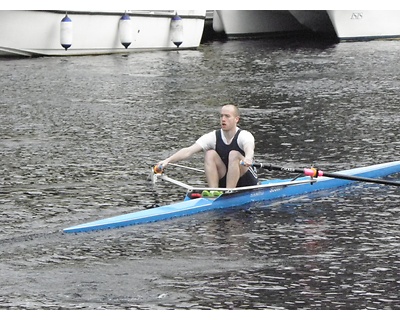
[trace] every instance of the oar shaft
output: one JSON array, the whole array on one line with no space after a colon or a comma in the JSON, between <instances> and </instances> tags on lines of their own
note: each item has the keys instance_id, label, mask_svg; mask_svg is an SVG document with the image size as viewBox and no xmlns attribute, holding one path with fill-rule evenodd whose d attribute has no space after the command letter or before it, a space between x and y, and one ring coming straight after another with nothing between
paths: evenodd
<instances>
[{"instance_id":1,"label":"oar shaft","mask_svg":"<svg viewBox=\"0 0 400 320\"><path fill-rule=\"evenodd\" d=\"M307 176L316 177L322 177L322 176L340 179L372 183L396 186L400 186L400 182L396 181L392 181L380 179L370 178L365 177L353 176L337 173L331 173L322 171L315 168L311 168L299 169L279 166L268 164L256 163L258 164L253 164L254 167L259 168L264 168L268 170L274 170L288 172L299 173L303 174Z\"/></svg>"},{"instance_id":2,"label":"oar shaft","mask_svg":"<svg viewBox=\"0 0 400 320\"><path fill-rule=\"evenodd\" d=\"M278 171L282 171L295 173L299 173L304 174L304 170L303 169L299 169L287 167L278 166L270 164L256 163L255 164L254 162L253 167L258 168L264 168L270 171L274 170Z\"/></svg>"},{"instance_id":3,"label":"oar shaft","mask_svg":"<svg viewBox=\"0 0 400 320\"><path fill-rule=\"evenodd\" d=\"M190 167L186 166L173 163L169 163L169 165L179 167L186 169L187 169L200 172L204 173L205 171L201 169Z\"/></svg>"},{"instance_id":4,"label":"oar shaft","mask_svg":"<svg viewBox=\"0 0 400 320\"><path fill-rule=\"evenodd\" d=\"M392 181L379 179L363 177L345 175L341 174L333 173L329 173L323 172L322 176L340 179L356 181L371 183L383 184L385 185L400 186L400 182L396 181Z\"/></svg>"}]
</instances>

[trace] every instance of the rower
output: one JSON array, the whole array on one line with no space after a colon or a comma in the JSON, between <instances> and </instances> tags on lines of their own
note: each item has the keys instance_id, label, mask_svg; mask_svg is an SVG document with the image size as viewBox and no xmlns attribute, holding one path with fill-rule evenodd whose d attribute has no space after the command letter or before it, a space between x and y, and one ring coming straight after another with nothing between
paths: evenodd
<instances>
[{"instance_id":1,"label":"rower","mask_svg":"<svg viewBox=\"0 0 400 320\"><path fill-rule=\"evenodd\" d=\"M200 137L195 143L188 147L182 148L171 156L157 164L158 167L165 169L169 163L174 163L189 158L194 154L201 151L205 151L205 172L208 185L210 189L217 188L231 188L256 185L258 184L256 169L252 166L255 146L254 137L249 131L240 129L237 125L239 121L240 117L239 109L235 105L229 104L222 107L220 113L220 122L221 128L208 133ZM245 165L240 165L242 161Z\"/></svg>"}]
</instances>

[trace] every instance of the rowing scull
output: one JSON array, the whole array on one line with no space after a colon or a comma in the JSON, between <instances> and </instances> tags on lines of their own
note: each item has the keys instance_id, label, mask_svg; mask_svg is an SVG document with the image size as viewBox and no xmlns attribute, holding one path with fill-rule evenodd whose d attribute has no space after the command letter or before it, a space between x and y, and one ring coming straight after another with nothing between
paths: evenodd
<instances>
[{"instance_id":1,"label":"rowing scull","mask_svg":"<svg viewBox=\"0 0 400 320\"><path fill-rule=\"evenodd\" d=\"M190 199L187 195L184 201L168 205L121 215L78 225L62 230L67 233L73 233L115 228L138 224L153 222L178 217L186 216L203 212L243 206L253 202L265 202L283 198L292 197L313 192L341 187L355 182L353 180L336 178L324 176L319 176L312 179L309 177L303 177L296 180L287 179L281 180L269 180L261 182L258 186L231 189L220 196L216 198L203 198L205 197ZM335 174L344 176L371 178L384 177L395 173L400 172L400 161L391 162L335 172ZM181 186L186 188L190 191L189 185L184 184ZM172 178L167 178L166 181L174 182Z\"/></svg>"}]
</instances>

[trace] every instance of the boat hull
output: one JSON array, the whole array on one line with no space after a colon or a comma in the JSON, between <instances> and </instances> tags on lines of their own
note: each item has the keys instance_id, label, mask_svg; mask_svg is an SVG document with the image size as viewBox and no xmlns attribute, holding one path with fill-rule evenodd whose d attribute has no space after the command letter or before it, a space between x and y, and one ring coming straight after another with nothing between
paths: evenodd
<instances>
[{"instance_id":1,"label":"boat hull","mask_svg":"<svg viewBox=\"0 0 400 320\"><path fill-rule=\"evenodd\" d=\"M343 41L370 40L381 38L400 38L400 10L328 10L327 12L330 18L338 38Z\"/></svg>"},{"instance_id":2,"label":"boat hull","mask_svg":"<svg viewBox=\"0 0 400 320\"><path fill-rule=\"evenodd\" d=\"M311 178L306 177L297 179L306 183L304 184L283 186L284 183L290 183L290 180L272 180L263 182L263 184L274 186L269 188L261 188L248 191L226 194L215 199L205 198L201 198L183 201L178 203L117 216L75 226L62 230L67 233L73 233L115 228L138 224L153 222L190 215L203 212L243 206L255 202L263 202L272 201L278 199L292 197L323 190L333 189L353 183L355 181L337 179L324 177L317 178L315 183L307 183ZM400 161L394 162L336 172L342 174L370 178L374 178L381 177L400 172Z\"/></svg>"},{"instance_id":3,"label":"boat hull","mask_svg":"<svg viewBox=\"0 0 400 320\"><path fill-rule=\"evenodd\" d=\"M106 11L102 12L68 11L68 16L71 20L72 38L71 45L66 51L61 44L62 33L61 20L66 16L66 11L48 11L0 10L0 55L7 56L57 56L80 55L92 55L134 52L152 50L177 50L177 46L171 40L171 21L175 15L175 11ZM178 49L195 49L199 46L203 32L206 10L190 11L177 11L182 20L183 27L182 42ZM125 12L130 18L130 33L131 43L126 50L121 41L121 28L120 21Z\"/></svg>"},{"instance_id":4,"label":"boat hull","mask_svg":"<svg viewBox=\"0 0 400 320\"><path fill-rule=\"evenodd\" d=\"M283 10L218 10L214 12L213 27L216 32L224 32L228 38L257 37L263 37L280 35L284 35L292 33L296 33L304 31L305 27L300 24L290 13L289 11Z\"/></svg>"},{"instance_id":5,"label":"boat hull","mask_svg":"<svg viewBox=\"0 0 400 320\"><path fill-rule=\"evenodd\" d=\"M290 10L290 13L304 26L309 29L313 32L324 37L330 37L328 38L336 37L336 33L329 16L326 10Z\"/></svg>"}]
</instances>

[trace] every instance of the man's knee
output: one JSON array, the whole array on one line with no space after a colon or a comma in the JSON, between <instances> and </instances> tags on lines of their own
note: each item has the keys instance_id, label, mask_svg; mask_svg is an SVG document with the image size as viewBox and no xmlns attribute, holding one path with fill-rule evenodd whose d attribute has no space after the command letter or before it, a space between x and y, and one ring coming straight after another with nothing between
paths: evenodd
<instances>
[{"instance_id":1,"label":"man's knee","mask_svg":"<svg viewBox=\"0 0 400 320\"><path fill-rule=\"evenodd\" d=\"M207 163L207 161L211 161L215 162L215 160L217 157L217 156L219 157L216 151L214 150L208 150L205 152L205 156L204 158Z\"/></svg>"},{"instance_id":2,"label":"man's knee","mask_svg":"<svg viewBox=\"0 0 400 320\"><path fill-rule=\"evenodd\" d=\"M243 155L240 152L233 150L231 152L230 150L229 157L229 163L234 162L235 162L239 161L243 159Z\"/></svg>"},{"instance_id":3,"label":"man's knee","mask_svg":"<svg viewBox=\"0 0 400 320\"><path fill-rule=\"evenodd\" d=\"M226 173L227 170L225 165L219 155L215 150L209 150L205 152L205 155L204 159L206 174L208 174L211 172L215 174L219 179L223 177Z\"/></svg>"}]
</instances>

